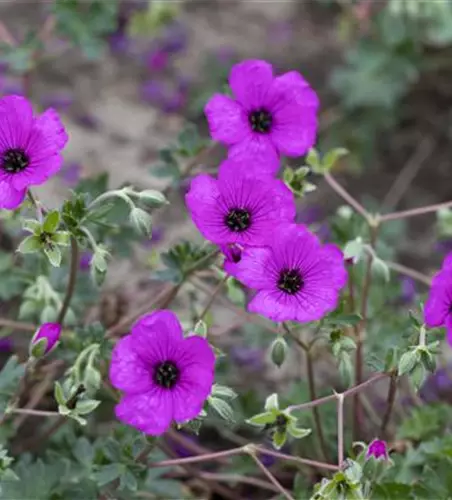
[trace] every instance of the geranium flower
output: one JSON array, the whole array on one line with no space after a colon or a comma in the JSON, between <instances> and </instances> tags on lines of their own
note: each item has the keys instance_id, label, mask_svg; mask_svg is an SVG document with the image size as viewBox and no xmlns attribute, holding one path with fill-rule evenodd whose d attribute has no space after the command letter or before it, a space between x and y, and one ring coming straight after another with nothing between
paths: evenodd
<instances>
[{"instance_id":1,"label":"geranium flower","mask_svg":"<svg viewBox=\"0 0 452 500\"><path fill-rule=\"evenodd\" d=\"M30 343L30 352L36 357L40 357L47 354L55 348L60 338L62 329L61 325L58 323L44 323L40 327L33 337Z\"/></svg>"},{"instance_id":2,"label":"geranium flower","mask_svg":"<svg viewBox=\"0 0 452 500\"><path fill-rule=\"evenodd\" d=\"M194 223L205 238L217 244L263 245L273 238L272 233L277 225L284 222L293 222L295 215L295 205L292 194L283 182L269 177L257 178L246 171L246 163L231 160L227 160L220 165L218 180L208 175L201 174L192 179L189 193L184 197Z\"/></svg>"},{"instance_id":3,"label":"geranium flower","mask_svg":"<svg viewBox=\"0 0 452 500\"><path fill-rule=\"evenodd\" d=\"M369 459L371 457L378 459L388 460L389 456L388 454L387 445L385 441L376 439L369 444L366 454L366 459Z\"/></svg>"},{"instance_id":4,"label":"geranium flower","mask_svg":"<svg viewBox=\"0 0 452 500\"><path fill-rule=\"evenodd\" d=\"M34 117L31 105L23 96L11 95L0 99L0 208L15 209L21 204L30 185L36 185L44 183L48 178L56 173L61 167L63 159L60 153L69 138L55 110L49 109L39 116Z\"/></svg>"},{"instance_id":5,"label":"geranium flower","mask_svg":"<svg viewBox=\"0 0 452 500\"><path fill-rule=\"evenodd\" d=\"M110 367L110 379L113 386L125 392L121 401L116 407L116 416L123 422L132 426L149 435L159 435L165 432L173 420L179 424L192 419L199 415L205 402L211 391L214 378L215 356L206 339L196 336L184 338L181 326L175 314L171 311L161 310L144 316L133 326L131 334L124 337L117 343L113 351Z\"/></svg>"},{"instance_id":6,"label":"geranium flower","mask_svg":"<svg viewBox=\"0 0 452 500\"><path fill-rule=\"evenodd\" d=\"M273 174L279 169L279 155L298 156L305 154L315 143L317 128L317 113L319 102L316 94L298 72L292 71L274 78L271 64L261 60L248 60L237 64L230 70L229 81L234 97L220 94L216 94L208 101L205 110L212 138L229 146L229 157L252 157L261 161L262 165L257 164L262 172Z\"/></svg>"},{"instance_id":7,"label":"geranium flower","mask_svg":"<svg viewBox=\"0 0 452 500\"><path fill-rule=\"evenodd\" d=\"M243 250L242 246L235 244L231 245L220 245L220 249L224 256L225 257L223 266L225 271L229 274L233 273L234 265L240 262Z\"/></svg>"},{"instance_id":8,"label":"geranium flower","mask_svg":"<svg viewBox=\"0 0 452 500\"><path fill-rule=\"evenodd\" d=\"M445 258L441 269L433 278L428 298L424 307L424 320L429 328L444 326L447 331L447 339L450 345L452 345L452 252Z\"/></svg>"},{"instance_id":9,"label":"geranium flower","mask_svg":"<svg viewBox=\"0 0 452 500\"><path fill-rule=\"evenodd\" d=\"M336 308L341 288L346 284L347 278L342 252L334 245L330 244L322 246L317 237L302 226L293 224L274 228L271 235L272 239L268 247L260 248L247 247L243 252L240 262L235 265L231 274L247 286L258 291L248 306L249 311L261 314L274 321L292 321L308 322L318 320Z\"/></svg>"}]
</instances>

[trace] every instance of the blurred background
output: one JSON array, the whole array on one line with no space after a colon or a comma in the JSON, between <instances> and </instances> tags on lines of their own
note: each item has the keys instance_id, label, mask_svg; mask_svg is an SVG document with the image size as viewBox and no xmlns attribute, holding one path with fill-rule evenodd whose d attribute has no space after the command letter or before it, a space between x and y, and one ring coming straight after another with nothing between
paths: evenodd
<instances>
[{"instance_id":1,"label":"blurred background","mask_svg":"<svg viewBox=\"0 0 452 500\"><path fill-rule=\"evenodd\" d=\"M451 169L452 143L452 3L448 0L286 0L86 1L0 1L0 94L27 93L38 110L52 106L60 112L70 137L61 174L36 193L51 206L60 204L68 190L92 178L113 188L128 182L140 188L166 188L171 164L168 155L169 144L202 140L208 133L202 108L212 94L224 90L231 65L245 58L261 58L272 62L277 73L295 69L301 72L320 96L321 104L318 150L345 146L350 152L334 169L340 182L370 210L386 212L446 201L452 198ZM120 255L103 288L100 304L91 304L91 315L110 327L137 300L160 286L151 275L159 266L159 254L184 238L198 242L202 240L187 216L182 200L188 181L184 181L170 194L172 204L163 217L156 213L152 238L136 243L132 253L116 248ZM230 356L222 375L241 395L241 411L247 416L262 406L262 395L285 387L304 370L299 353L293 352L293 362L278 370L269 362L266 350L274 336L261 334L263 329L233 315L229 308L214 307L212 330ZM437 218L432 214L384 226L388 257L429 274L438 267L445 253L452 249L452 216L445 212ZM325 241L335 232L328 220L342 202L317 178L317 190L298 200L298 221L311 225ZM406 277L386 285L384 301L406 310L414 304L420 288ZM442 368L420 395L427 401L452 400L452 386L446 358ZM207 297L192 289L179 303L180 309L193 318ZM319 359L315 369L326 388L337 376L328 369L328 359ZM225 151L218 147L197 170L214 172ZM301 380L287 392L287 400L308 398L306 384ZM243 432L222 431L224 440L241 444ZM229 299L239 305L244 298L242 289L229 290ZM0 288L2 315L11 314L11 305ZM3 224L2 248L5 252L14 247ZM377 394L369 408L375 413L384 402ZM388 346L401 325L393 325L387 335ZM12 50L3 24L19 45ZM334 426L335 415L328 411L324 416ZM72 39L57 33L60 25ZM304 164L301 159L290 162L295 168ZM402 400L399 418L404 416ZM73 15L75 4L80 16ZM212 442L210 434L203 441Z\"/></svg>"}]
</instances>

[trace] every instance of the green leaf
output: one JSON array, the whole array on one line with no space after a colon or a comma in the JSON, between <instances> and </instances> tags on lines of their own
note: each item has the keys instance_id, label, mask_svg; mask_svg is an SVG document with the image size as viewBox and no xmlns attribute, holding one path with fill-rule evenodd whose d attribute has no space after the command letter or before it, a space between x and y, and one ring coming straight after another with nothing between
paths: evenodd
<instances>
[{"instance_id":1,"label":"green leaf","mask_svg":"<svg viewBox=\"0 0 452 500\"><path fill-rule=\"evenodd\" d=\"M148 203L154 206L158 207L168 203L168 202L164 194L158 191L148 189L150 190L144 190L139 193L139 199L145 203Z\"/></svg>"},{"instance_id":2,"label":"green leaf","mask_svg":"<svg viewBox=\"0 0 452 500\"><path fill-rule=\"evenodd\" d=\"M420 361L420 352L416 349L411 349L411 350L403 354L400 359L398 365L398 375L400 376L407 373L410 373Z\"/></svg>"},{"instance_id":3,"label":"green leaf","mask_svg":"<svg viewBox=\"0 0 452 500\"><path fill-rule=\"evenodd\" d=\"M51 265L55 267L60 267L62 257L60 249L56 246L52 246L51 248L47 247L44 248L44 252L48 259Z\"/></svg>"},{"instance_id":4,"label":"green leaf","mask_svg":"<svg viewBox=\"0 0 452 500\"><path fill-rule=\"evenodd\" d=\"M212 388L212 395L216 396L217 397L224 398L232 400L237 398L237 395L235 391L229 387L222 385L218 384L214 384Z\"/></svg>"},{"instance_id":5,"label":"green leaf","mask_svg":"<svg viewBox=\"0 0 452 500\"><path fill-rule=\"evenodd\" d=\"M336 325L340 326L344 325L345 326L353 326L359 324L363 319L360 314L340 314L332 316L326 318L327 323Z\"/></svg>"},{"instance_id":6,"label":"green leaf","mask_svg":"<svg viewBox=\"0 0 452 500\"><path fill-rule=\"evenodd\" d=\"M274 393L268 397L267 398L264 407L266 411L277 410L279 410L279 408L278 393Z\"/></svg>"},{"instance_id":7,"label":"green leaf","mask_svg":"<svg viewBox=\"0 0 452 500\"><path fill-rule=\"evenodd\" d=\"M60 216L59 211L55 210L48 213L44 221L43 227L43 231L50 234L54 233L58 227L60 219Z\"/></svg>"},{"instance_id":8,"label":"green leaf","mask_svg":"<svg viewBox=\"0 0 452 500\"><path fill-rule=\"evenodd\" d=\"M343 251L344 255L344 259L347 260L351 259L355 265L361 259L364 253L364 244L362 239L363 238L359 237L354 240L348 242L345 246Z\"/></svg>"},{"instance_id":9,"label":"green leaf","mask_svg":"<svg viewBox=\"0 0 452 500\"><path fill-rule=\"evenodd\" d=\"M254 416L247 420L247 423L254 425L260 426L268 424L272 424L276 421L276 417L275 413L271 412L264 412L266 413L261 413Z\"/></svg>"},{"instance_id":10,"label":"green leaf","mask_svg":"<svg viewBox=\"0 0 452 500\"><path fill-rule=\"evenodd\" d=\"M272 440L273 446L277 449L281 449L282 447L285 443L287 439L287 432L285 431L278 430L273 434L273 438Z\"/></svg>"},{"instance_id":11,"label":"green leaf","mask_svg":"<svg viewBox=\"0 0 452 500\"><path fill-rule=\"evenodd\" d=\"M287 432L293 437L297 439L301 439L311 434L311 429L298 428L292 421L288 424L287 428Z\"/></svg>"},{"instance_id":12,"label":"green leaf","mask_svg":"<svg viewBox=\"0 0 452 500\"><path fill-rule=\"evenodd\" d=\"M34 253L40 250L42 246L42 244L39 237L34 235L33 235L26 237L20 244L17 250L19 252L25 254L30 253Z\"/></svg>"},{"instance_id":13,"label":"green leaf","mask_svg":"<svg viewBox=\"0 0 452 500\"><path fill-rule=\"evenodd\" d=\"M76 405L75 410L75 412L79 415L84 415L88 414L92 412L98 407L101 402L102 401L96 400L79 400Z\"/></svg>"},{"instance_id":14,"label":"green leaf","mask_svg":"<svg viewBox=\"0 0 452 500\"><path fill-rule=\"evenodd\" d=\"M225 420L229 422L234 422L234 415L232 407L228 403L223 400L219 398L210 396L208 399L209 405Z\"/></svg>"},{"instance_id":15,"label":"green leaf","mask_svg":"<svg viewBox=\"0 0 452 500\"><path fill-rule=\"evenodd\" d=\"M198 336L205 338L207 337L207 327L206 323L202 320L199 320L196 324L193 330L194 333Z\"/></svg>"},{"instance_id":16,"label":"green leaf","mask_svg":"<svg viewBox=\"0 0 452 500\"><path fill-rule=\"evenodd\" d=\"M66 403L66 398L63 389L61 385L57 380L54 385L54 396L56 401L59 405L64 406Z\"/></svg>"},{"instance_id":17,"label":"green leaf","mask_svg":"<svg viewBox=\"0 0 452 500\"><path fill-rule=\"evenodd\" d=\"M110 465L101 466L98 471L94 475L94 479L99 487L105 486L106 485L120 477L123 472L123 467L120 463L108 464Z\"/></svg>"},{"instance_id":18,"label":"green leaf","mask_svg":"<svg viewBox=\"0 0 452 500\"><path fill-rule=\"evenodd\" d=\"M38 235L41 230L41 225L39 221L32 219L24 219L22 223L22 226L24 230Z\"/></svg>"},{"instance_id":19,"label":"green leaf","mask_svg":"<svg viewBox=\"0 0 452 500\"><path fill-rule=\"evenodd\" d=\"M325 171L328 171L332 169L335 165L338 160L349 153L348 149L342 148L336 148L329 151L329 152L325 154L322 161L322 165Z\"/></svg>"},{"instance_id":20,"label":"green leaf","mask_svg":"<svg viewBox=\"0 0 452 500\"><path fill-rule=\"evenodd\" d=\"M62 246L68 246L70 241L70 236L69 232L64 231L60 231L53 234L50 239L54 244Z\"/></svg>"},{"instance_id":21,"label":"green leaf","mask_svg":"<svg viewBox=\"0 0 452 500\"><path fill-rule=\"evenodd\" d=\"M35 342L32 341L31 345L30 346L30 355L34 358L38 359L44 356L46 352L48 342L47 338L41 338Z\"/></svg>"},{"instance_id":22,"label":"green leaf","mask_svg":"<svg viewBox=\"0 0 452 500\"><path fill-rule=\"evenodd\" d=\"M390 271L386 263L382 260L380 258L374 257L372 261L371 268L375 276L383 278L385 282L389 282L390 278Z\"/></svg>"},{"instance_id":23,"label":"green leaf","mask_svg":"<svg viewBox=\"0 0 452 500\"><path fill-rule=\"evenodd\" d=\"M25 364L19 364L17 356L11 356L6 363L0 373L0 414L4 412L10 399L17 387L19 381L23 375L25 370Z\"/></svg>"},{"instance_id":24,"label":"green leaf","mask_svg":"<svg viewBox=\"0 0 452 500\"><path fill-rule=\"evenodd\" d=\"M77 441L73 447L72 450L73 453L78 462L84 466L87 467L91 466L95 456L95 452L94 448L86 437L80 437Z\"/></svg>"},{"instance_id":25,"label":"green leaf","mask_svg":"<svg viewBox=\"0 0 452 500\"><path fill-rule=\"evenodd\" d=\"M309 150L308 155L307 155L305 160L308 165L312 168L314 172L319 173L319 170L321 170L321 166L320 157L318 151L313 148Z\"/></svg>"}]
</instances>

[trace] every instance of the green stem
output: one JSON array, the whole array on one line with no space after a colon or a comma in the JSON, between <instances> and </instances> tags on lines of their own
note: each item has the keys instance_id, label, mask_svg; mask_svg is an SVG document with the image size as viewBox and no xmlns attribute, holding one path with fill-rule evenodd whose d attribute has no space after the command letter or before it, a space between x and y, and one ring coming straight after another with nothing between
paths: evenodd
<instances>
[{"instance_id":1,"label":"green stem","mask_svg":"<svg viewBox=\"0 0 452 500\"><path fill-rule=\"evenodd\" d=\"M71 243L71 261L69 278L67 287L66 292L62 306L57 318L56 322L62 324L63 324L66 315L69 308L70 304L75 288L77 276L79 265L79 252L77 240L72 235L70 241Z\"/></svg>"}]
</instances>

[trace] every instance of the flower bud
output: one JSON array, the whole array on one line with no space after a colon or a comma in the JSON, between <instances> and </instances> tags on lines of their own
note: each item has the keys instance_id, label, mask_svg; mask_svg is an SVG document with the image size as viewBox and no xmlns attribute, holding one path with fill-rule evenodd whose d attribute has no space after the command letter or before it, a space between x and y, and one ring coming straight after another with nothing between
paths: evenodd
<instances>
[{"instance_id":1,"label":"flower bud","mask_svg":"<svg viewBox=\"0 0 452 500\"><path fill-rule=\"evenodd\" d=\"M138 231L144 234L149 236L151 233L151 229L152 221L151 217L148 213L141 209L136 207L131 210L130 215L130 219L132 223Z\"/></svg>"},{"instance_id":2,"label":"flower bud","mask_svg":"<svg viewBox=\"0 0 452 500\"><path fill-rule=\"evenodd\" d=\"M389 456L388 455L387 445L385 441L376 439L369 444L366 454L366 459L373 457L376 459L388 460Z\"/></svg>"},{"instance_id":3,"label":"flower bud","mask_svg":"<svg viewBox=\"0 0 452 500\"><path fill-rule=\"evenodd\" d=\"M60 337L62 328L60 324L56 323L45 323L40 327L31 340L29 350L30 356L37 358L43 357L56 347Z\"/></svg>"},{"instance_id":4,"label":"flower bud","mask_svg":"<svg viewBox=\"0 0 452 500\"><path fill-rule=\"evenodd\" d=\"M288 347L286 341L281 337L277 337L274 341L271 346L271 359L275 365L279 368L283 364L285 360Z\"/></svg>"}]
</instances>

